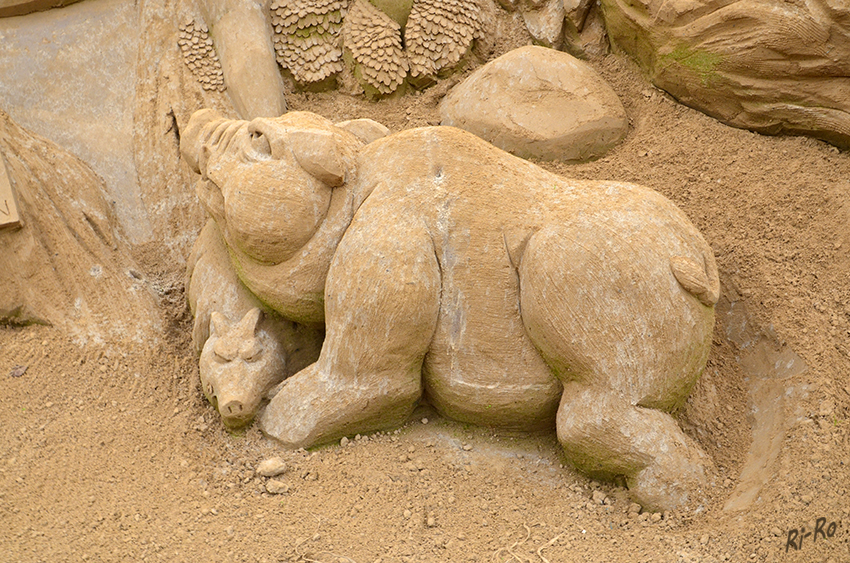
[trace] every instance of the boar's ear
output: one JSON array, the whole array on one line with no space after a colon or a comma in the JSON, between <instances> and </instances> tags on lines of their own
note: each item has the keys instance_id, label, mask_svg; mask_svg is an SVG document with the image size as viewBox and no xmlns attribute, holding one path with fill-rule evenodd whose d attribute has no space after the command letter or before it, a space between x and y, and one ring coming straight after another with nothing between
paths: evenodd
<instances>
[{"instance_id":1,"label":"boar's ear","mask_svg":"<svg viewBox=\"0 0 850 563\"><path fill-rule=\"evenodd\" d=\"M341 186L345 180L346 167L339 141L333 133L316 129L290 131L289 138L291 149L297 160L304 170L329 186L334 187Z\"/></svg>"},{"instance_id":2,"label":"boar's ear","mask_svg":"<svg viewBox=\"0 0 850 563\"><path fill-rule=\"evenodd\" d=\"M371 119L365 118L337 122L335 126L345 130L352 134L365 144L368 144L376 140L384 137L390 134L390 130L382 124Z\"/></svg>"}]
</instances>

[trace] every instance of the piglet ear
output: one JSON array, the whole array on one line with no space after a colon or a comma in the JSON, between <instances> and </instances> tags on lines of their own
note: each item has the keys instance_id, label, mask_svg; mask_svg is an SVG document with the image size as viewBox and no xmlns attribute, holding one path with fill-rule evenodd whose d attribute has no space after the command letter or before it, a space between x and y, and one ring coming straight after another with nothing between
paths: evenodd
<instances>
[{"instance_id":1,"label":"piglet ear","mask_svg":"<svg viewBox=\"0 0 850 563\"><path fill-rule=\"evenodd\" d=\"M345 182L346 167L339 141L333 133L316 129L290 131L288 136L291 149L301 167L314 177L331 187L341 186Z\"/></svg>"},{"instance_id":2,"label":"piglet ear","mask_svg":"<svg viewBox=\"0 0 850 563\"><path fill-rule=\"evenodd\" d=\"M246 312L245 314L236 326L235 330L241 339L248 339L255 336L259 323L262 318L262 312L259 308L255 307Z\"/></svg>"},{"instance_id":3,"label":"piglet ear","mask_svg":"<svg viewBox=\"0 0 850 563\"><path fill-rule=\"evenodd\" d=\"M218 312L212 312L210 316L210 329L209 327L210 337L215 336L220 337L228 332L229 328L226 318Z\"/></svg>"}]
</instances>

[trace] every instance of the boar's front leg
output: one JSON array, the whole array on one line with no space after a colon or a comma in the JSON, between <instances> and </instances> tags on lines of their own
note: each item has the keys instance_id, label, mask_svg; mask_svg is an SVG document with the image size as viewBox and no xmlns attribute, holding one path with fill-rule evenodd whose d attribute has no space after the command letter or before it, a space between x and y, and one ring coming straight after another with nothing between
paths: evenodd
<instances>
[{"instance_id":1,"label":"boar's front leg","mask_svg":"<svg viewBox=\"0 0 850 563\"><path fill-rule=\"evenodd\" d=\"M308 447L348 435L392 428L401 425L411 413L422 393L421 368L435 330L439 310L440 276L432 241L424 228L413 219L392 218L384 221L355 221L342 240L331 265L325 290L326 338L318 361L289 379L269 404L260 419L262 431L290 447Z\"/></svg>"}]
</instances>

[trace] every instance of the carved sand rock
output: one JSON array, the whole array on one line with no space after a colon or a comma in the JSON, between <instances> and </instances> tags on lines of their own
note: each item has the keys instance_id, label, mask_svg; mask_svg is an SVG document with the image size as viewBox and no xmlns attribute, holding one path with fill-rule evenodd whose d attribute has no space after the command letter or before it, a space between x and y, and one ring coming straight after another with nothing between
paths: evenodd
<instances>
[{"instance_id":1,"label":"carved sand rock","mask_svg":"<svg viewBox=\"0 0 850 563\"><path fill-rule=\"evenodd\" d=\"M657 86L669 92L680 101L734 126L771 134L785 133L811 135L843 147L850 146L850 3L833 0L814 0L803 2L776 0L667 0L601 0L610 38L637 60Z\"/></svg>"},{"instance_id":2,"label":"carved sand rock","mask_svg":"<svg viewBox=\"0 0 850 563\"><path fill-rule=\"evenodd\" d=\"M213 47L213 41L209 36L208 29L205 24L199 23L190 18L180 26L180 33L178 42L186 64L205 90L211 90L224 91L225 87L221 65Z\"/></svg>"},{"instance_id":3,"label":"carved sand rock","mask_svg":"<svg viewBox=\"0 0 850 563\"><path fill-rule=\"evenodd\" d=\"M456 126L471 132L501 148L522 157L580 162L601 156L620 141L628 131L628 121L623 106L615 93L592 68L569 54L540 47L528 46L510 52L478 69L446 96L440 106L441 124Z\"/></svg>"},{"instance_id":4,"label":"carved sand rock","mask_svg":"<svg viewBox=\"0 0 850 563\"><path fill-rule=\"evenodd\" d=\"M104 181L83 161L53 143L32 134L16 124L0 109L0 321L20 324L39 323L57 326L80 342L100 342L109 339L154 345L163 333L156 299L130 255L129 248L108 199ZM18 221L11 222L11 213L17 209Z\"/></svg>"},{"instance_id":5,"label":"carved sand rock","mask_svg":"<svg viewBox=\"0 0 850 563\"><path fill-rule=\"evenodd\" d=\"M588 56L601 56L609 52L609 45L598 3L593 0L498 0L501 7L509 12L519 12L526 29L537 45L566 51L576 56L584 58Z\"/></svg>"},{"instance_id":6,"label":"carved sand rock","mask_svg":"<svg viewBox=\"0 0 850 563\"><path fill-rule=\"evenodd\" d=\"M263 399L276 384L315 361L318 356L324 332L321 326L303 326L282 318L265 307L238 279L232 268L226 247L215 223L210 220L202 230L189 258L186 283L188 302L194 317L193 330L193 343L200 358L199 369L202 390L209 401L220 413L225 426L232 429L241 428L252 421Z\"/></svg>"},{"instance_id":7,"label":"carved sand rock","mask_svg":"<svg viewBox=\"0 0 850 563\"><path fill-rule=\"evenodd\" d=\"M508 154L460 129L445 127L415 129L388 136L366 145L321 117L301 112L249 122L225 120L207 110L196 113L182 139L181 153L202 176L199 185L202 203L220 227L240 280L263 301L287 318L325 320L326 337L319 360L288 379L259 417L263 431L289 447L304 447L402 424L424 394L443 415L462 421L514 429L555 428L569 460L588 474L607 478L624 476L634 497L648 508L697 508L712 477L712 462L668 415L682 405L704 367L710 349L719 284L712 250L687 218L670 202L651 190L630 184L568 180Z\"/></svg>"},{"instance_id":8,"label":"carved sand rock","mask_svg":"<svg viewBox=\"0 0 850 563\"><path fill-rule=\"evenodd\" d=\"M278 64L290 71L297 82L304 84L320 82L342 71L344 67L341 43L341 29L347 3L340 0L303 0L289 1L275 0L270 6L274 31L275 50Z\"/></svg>"},{"instance_id":9,"label":"carved sand rock","mask_svg":"<svg viewBox=\"0 0 850 563\"><path fill-rule=\"evenodd\" d=\"M521 10L522 15L526 28L538 44L549 48L560 49L563 45L564 40L565 4L570 0L546 0L541 6L530 9Z\"/></svg>"}]
</instances>

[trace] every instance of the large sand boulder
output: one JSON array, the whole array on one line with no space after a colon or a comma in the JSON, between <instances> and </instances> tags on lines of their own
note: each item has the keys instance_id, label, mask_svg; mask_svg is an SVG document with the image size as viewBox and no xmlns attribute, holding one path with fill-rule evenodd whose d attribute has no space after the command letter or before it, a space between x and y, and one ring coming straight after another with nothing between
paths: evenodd
<instances>
[{"instance_id":1,"label":"large sand boulder","mask_svg":"<svg viewBox=\"0 0 850 563\"><path fill-rule=\"evenodd\" d=\"M637 60L657 86L669 92L680 101L734 126L771 134L786 133L811 135L844 147L850 147L850 3L836 0L812 0L804 3L780 0L601 0L610 38Z\"/></svg>"},{"instance_id":2,"label":"large sand boulder","mask_svg":"<svg viewBox=\"0 0 850 563\"><path fill-rule=\"evenodd\" d=\"M517 156L578 162L600 157L624 137L628 128L628 121L622 104L617 96L596 72L583 62L568 54L541 47L527 46L510 52L480 68L447 95L440 107L443 125L452 125L466 130Z\"/></svg>"},{"instance_id":3,"label":"large sand boulder","mask_svg":"<svg viewBox=\"0 0 850 563\"><path fill-rule=\"evenodd\" d=\"M564 0L549 0L536 9L527 9L521 11L526 28L537 43L545 47L558 49L562 46L564 37L565 5Z\"/></svg>"}]
</instances>

